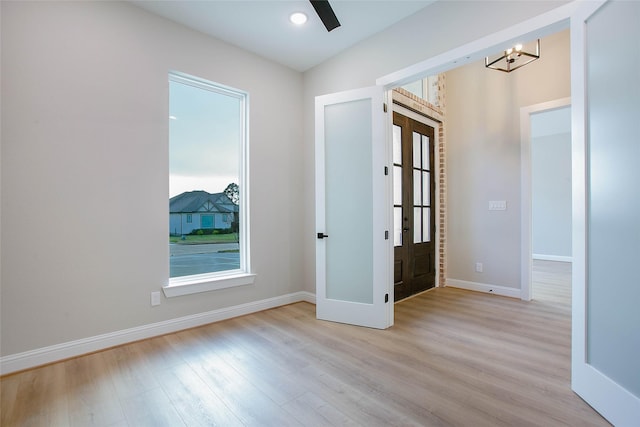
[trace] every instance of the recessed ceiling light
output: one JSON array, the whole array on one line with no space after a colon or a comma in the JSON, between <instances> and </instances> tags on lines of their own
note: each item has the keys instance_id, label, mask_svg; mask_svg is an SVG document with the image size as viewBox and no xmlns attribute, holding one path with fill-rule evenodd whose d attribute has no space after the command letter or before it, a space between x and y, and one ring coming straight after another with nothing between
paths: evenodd
<instances>
[{"instance_id":1,"label":"recessed ceiling light","mask_svg":"<svg viewBox=\"0 0 640 427\"><path fill-rule=\"evenodd\" d=\"M289 18L290 22L291 22L296 25L303 25L307 20L307 15L301 12L295 12L291 14Z\"/></svg>"}]
</instances>

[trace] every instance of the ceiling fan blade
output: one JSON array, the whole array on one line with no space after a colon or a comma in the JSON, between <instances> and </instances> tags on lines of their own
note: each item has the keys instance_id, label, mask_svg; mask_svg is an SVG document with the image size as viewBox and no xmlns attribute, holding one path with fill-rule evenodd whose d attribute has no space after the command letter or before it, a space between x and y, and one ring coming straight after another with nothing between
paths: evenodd
<instances>
[{"instance_id":1,"label":"ceiling fan blade","mask_svg":"<svg viewBox=\"0 0 640 427\"><path fill-rule=\"evenodd\" d=\"M328 0L310 0L310 2L314 8L326 28L329 32L341 25L336 16Z\"/></svg>"}]
</instances>

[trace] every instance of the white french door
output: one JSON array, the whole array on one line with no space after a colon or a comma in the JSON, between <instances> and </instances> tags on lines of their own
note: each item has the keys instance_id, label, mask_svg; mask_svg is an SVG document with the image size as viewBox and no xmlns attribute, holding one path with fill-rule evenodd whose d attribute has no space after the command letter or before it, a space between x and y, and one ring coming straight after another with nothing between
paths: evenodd
<instances>
[{"instance_id":1,"label":"white french door","mask_svg":"<svg viewBox=\"0 0 640 427\"><path fill-rule=\"evenodd\" d=\"M316 312L319 319L383 329L393 325L393 297L390 293L389 267L390 249L387 197L389 176L385 174L386 159L385 124L382 87L378 86L315 97L316 203Z\"/></svg>"},{"instance_id":2,"label":"white french door","mask_svg":"<svg viewBox=\"0 0 640 427\"><path fill-rule=\"evenodd\" d=\"M574 177L584 177L573 181L573 209L574 213L573 246L574 250L572 316L572 389L615 426L640 426L640 313L637 306L640 294L637 284L637 267L640 262L640 227L637 220L640 216L640 201L635 196L640 176L638 166L638 125L640 89L637 74L640 67L640 2L611 1L605 2L584 2L571 20L572 66L572 156ZM626 59L619 67L611 66L622 57Z\"/></svg>"}]
</instances>

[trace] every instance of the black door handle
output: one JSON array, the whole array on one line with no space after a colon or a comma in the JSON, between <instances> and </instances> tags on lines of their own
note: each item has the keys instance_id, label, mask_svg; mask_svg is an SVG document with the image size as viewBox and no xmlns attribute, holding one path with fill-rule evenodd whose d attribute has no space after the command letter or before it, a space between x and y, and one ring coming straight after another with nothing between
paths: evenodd
<instances>
[{"instance_id":1,"label":"black door handle","mask_svg":"<svg viewBox=\"0 0 640 427\"><path fill-rule=\"evenodd\" d=\"M327 237L329 236L321 232L317 233L317 239L322 239Z\"/></svg>"},{"instance_id":2,"label":"black door handle","mask_svg":"<svg viewBox=\"0 0 640 427\"><path fill-rule=\"evenodd\" d=\"M408 227L404 227L403 230L403 232L406 232L410 230Z\"/></svg>"}]
</instances>

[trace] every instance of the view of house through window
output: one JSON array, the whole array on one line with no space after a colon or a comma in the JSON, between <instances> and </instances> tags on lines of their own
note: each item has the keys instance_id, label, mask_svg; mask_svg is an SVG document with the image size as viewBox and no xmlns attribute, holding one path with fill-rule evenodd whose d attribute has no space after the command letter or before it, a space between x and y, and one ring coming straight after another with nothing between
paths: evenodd
<instances>
[{"instance_id":1,"label":"view of house through window","mask_svg":"<svg viewBox=\"0 0 640 427\"><path fill-rule=\"evenodd\" d=\"M170 278L199 275L209 277L213 274L222 274L245 269L242 239L243 230L241 194L243 171L243 149L245 145L245 125L246 97L245 93L193 77L171 72L169 76L169 122L170 172L169 217Z\"/></svg>"}]
</instances>

